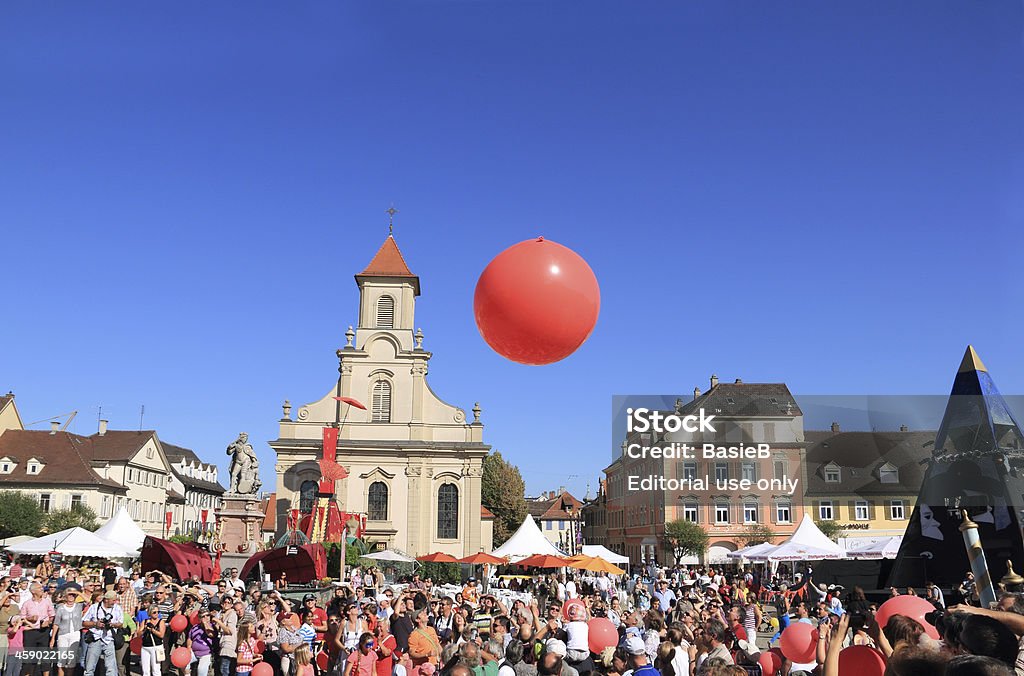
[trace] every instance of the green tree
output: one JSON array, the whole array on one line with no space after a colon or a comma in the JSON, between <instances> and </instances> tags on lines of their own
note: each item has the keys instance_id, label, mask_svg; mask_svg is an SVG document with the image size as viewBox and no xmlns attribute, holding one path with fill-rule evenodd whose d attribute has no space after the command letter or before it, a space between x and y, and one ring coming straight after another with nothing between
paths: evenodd
<instances>
[{"instance_id":1,"label":"green tree","mask_svg":"<svg viewBox=\"0 0 1024 676\"><path fill-rule=\"evenodd\" d=\"M4 538L22 535L38 536L43 524L44 515L36 499L26 494L15 491L0 491L0 537Z\"/></svg>"},{"instance_id":2,"label":"green tree","mask_svg":"<svg viewBox=\"0 0 1024 676\"><path fill-rule=\"evenodd\" d=\"M92 531L98 528L97 516L94 510L85 505L77 505L68 509L56 510L49 513L45 520L45 527L49 533L54 533L74 527L80 527L87 530Z\"/></svg>"},{"instance_id":3,"label":"green tree","mask_svg":"<svg viewBox=\"0 0 1024 676\"><path fill-rule=\"evenodd\" d=\"M493 543L495 548L505 542L521 524L527 512L525 497L525 484L518 468L504 460L499 452L494 452L486 457L483 462L483 472L481 484L481 500L483 505L495 515Z\"/></svg>"},{"instance_id":4,"label":"green tree","mask_svg":"<svg viewBox=\"0 0 1024 676\"><path fill-rule=\"evenodd\" d=\"M746 527L741 533L739 537L744 546L750 546L763 543L770 543L776 538L776 534L770 527L760 524L755 524Z\"/></svg>"},{"instance_id":5,"label":"green tree","mask_svg":"<svg viewBox=\"0 0 1024 676\"><path fill-rule=\"evenodd\" d=\"M419 570L420 577L424 580L430 578L434 584L459 584L461 577L461 564L453 563L424 562Z\"/></svg>"},{"instance_id":6,"label":"green tree","mask_svg":"<svg viewBox=\"0 0 1024 676\"><path fill-rule=\"evenodd\" d=\"M815 522L820 531L830 539L835 541L840 537L842 537L844 530L843 525L833 520L819 520Z\"/></svg>"},{"instance_id":7,"label":"green tree","mask_svg":"<svg viewBox=\"0 0 1024 676\"><path fill-rule=\"evenodd\" d=\"M195 542L195 538L191 535L180 534L174 535L168 538L169 541L174 543L181 544L192 544Z\"/></svg>"},{"instance_id":8,"label":"green tree","mask_svg":"<svg viewBox=\"0 0 1024 676\"><path fill-rule=\"evenodd\" d=\"M676 565L681 564L682 558L687 555L700 557L707 551L709 543L709 536L698 524L684 519L678 519L665 524L665 539L673 551Z\"/></svg>"}]
</instances>

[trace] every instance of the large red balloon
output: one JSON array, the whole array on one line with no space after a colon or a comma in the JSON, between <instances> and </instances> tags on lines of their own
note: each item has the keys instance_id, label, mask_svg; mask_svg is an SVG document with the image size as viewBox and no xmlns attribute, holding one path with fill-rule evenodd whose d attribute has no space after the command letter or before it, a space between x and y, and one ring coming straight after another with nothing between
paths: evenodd
<instances>
[{"instance_id":1,"label":"large red balloon","mask_svg":"<svg viewBox=\"0 0 1024 676\"><path fill-rule=\"evenodd\" d=\"M582 600L577 598L574 598L567 601L562 608L563 617L567 620L571 620L570 613L570 607L577 606L583 611L581 615L584 619L586 615L586 607Z\"/></svg>"},{"instance_id":2,"label":"large red balloon","mask_svg":"<svg viewBox=\"0 0 1024 676\"><path fill-rule=\"evenodd\" d=\"M926 613L933 611L935 607L922 597L907 595L902 595L888 599L878 609L875 618L880 628L884 628L893 615L904 615L920 623L931 638L938 640L940 637L935 627L926 621L924 617Z\"/></svg>"},{"instance_id":3,"label":"large red balloon","mask_svg":"<svg viewBox=\"0 0 1024 676\"><path fill-rule=\"evenodd\" d=\"M567 247L541 238L514 244L494 258L483 271L477 283L474 299L475 320L482 337L496 352L515 362L531 365L549 364L566 358L582 345L593 331L600 310L600 289L595 275L584 259Z\"/></svg>"},{"instance_id":4,"label":"large red balloon","mask_svg":"<svg viewBox=\"0 0 1024 676\"><path fill-rule=\"evenodd\" d=\"M251 676L273 676L274 671L273 667L265 662L259 662L252 667Z\"/></svg>"},{"instance_id":5,"label":"large red balloon","mask_svg":"<svg viewBox=\"0 0 1024 676\"><path fill-rule=\"evenodd\" d=\"M839 655L839 674L845 674L850 673L859 676L883 676L886 665L883 655L877 649L864 645L857 645L844 648Z\"/></svg>"},{"instance_id":6,"label":"large red balloon","mask_svg":"<svg viewBox=\"0 0 1024 676\"><path fill-rule=\"evenodd\" d=\"M180 633L184 631L188 626L188 618L181 614L176 614L171 619L169 623L170 627L173 632Z\"/></svg>"},{"instance_id":7,"label":"large red balloon","mask_svg":"<svg viewBox=\"0 0 1024 676\"><path fill-rule=\"evenodd\" d=\"M189 648L182 646L174 649L171 653L171 661L174 666L183 669L191 663L192 654Z\"/></svg>"},{"instance_id":8,"label":"large red balloon","mask_svg":"<svg viewBox=\"0 0 1024 676\"><path fill-rule=\"evenodd\" d=\"M591 653L599 654L607 647L617 645L619 639L617 630L612 622L608 619L604 617L594 617L588 623L588 645Z\"/></svg>"},{"instance_id":9,"label":"large red balloon","mask_svg":"<svg viewBox=\"0 0 1024 676\"><path fill-rule=\"evenodd\" d=\"M816 661L816 651L819 632L812 625L802 622L794 622L783 631L780 640L780 645L783 655L793 662L805 664Z\"/></svg>"},{"instance_id":10,"label":"large red balloon","mask_svg":"<svg viewBox=\"0 0 1024 676\"><path fill-rule=\"evenodd\" d=\"M783 662L780 654L773 650L771 651L766 650L761 652L759 656L758 662L761 667L763 676L774 676L782 667Z\"/></svg>"}]
</instances>

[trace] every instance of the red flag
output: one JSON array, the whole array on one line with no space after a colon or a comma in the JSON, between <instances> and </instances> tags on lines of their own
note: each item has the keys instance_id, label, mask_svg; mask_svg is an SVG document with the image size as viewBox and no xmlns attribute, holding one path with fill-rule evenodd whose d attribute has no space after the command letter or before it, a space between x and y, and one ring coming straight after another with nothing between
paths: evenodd
<instances>
[{"instance_id":1,"label":"red flag","mask_svg":"<svg viewBox=\"0 0 1024 676\"><path fill-rule=\"evenodd\" d=\"M171 526L173 514L171 511L166 511L165 518L166 528L169 533Z\"/></svg>"},{"instance_id":2,"label":"red flag","mask_svg":"<svg viewBox=\"0 0 1024 676\"><path fill-rule=\"evenodd\" d=\"M207 523L208 517L208 509L204 509L202 510L201 511L201 520L204 525Z\"/></svg>"},{"instance_id":3,"label":"red flag","mask_svg":"<svg viewBox=\"0 0 1024 676\"><path fill-rule=\"evenodd\" d=\"M335 427L323 427L323 459L333 461L336 459L336 454L338 435L339 430Z\"/></svg>"}]
</instances>

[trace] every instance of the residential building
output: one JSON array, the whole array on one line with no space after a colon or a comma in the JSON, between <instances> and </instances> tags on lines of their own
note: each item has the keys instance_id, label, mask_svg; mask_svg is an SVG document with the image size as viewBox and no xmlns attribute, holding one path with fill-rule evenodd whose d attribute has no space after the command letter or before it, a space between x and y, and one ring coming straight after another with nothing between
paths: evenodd
<instances>
[{"instance_id":1,"label":"residential building","mask_svg":"<svg viewBox=\"0 0 1024 676\"><path fill-rule=\"evenodd\" d=\"M843 432L837 422L827 431L806 431L807 506L812 516L817 521L834 521L842 525L844 537L849 539L904 535L927 467L921 462L931 457L931 447L936 437L936 431L909 431L904 425L899 431Z\"/></svg>"},{"instance_id":2,"label":"residential building","mask_svg":"<svg viewBox=\"0 0 1024 676\"><path fill-rule=\"evenodd\" d=\"M414 323L416 299L420 294L420 279L411 272L393 236L389 235L366 268L354 277L360 294L357 325L345 332L345 346L337 351L338 365L324 374L323 396L298 408L295 420L291 416L291 405L285 401L277 439L268 442L276 453L276 535L283 534L292 511L309 515L318 499L324 427L340 424L335 460L347 470L347 477L334 480L333 491L343 513L366 516L364 538L378 548L395 548L414 556L439 551L460 557L491 548L490 529L484 526L481 507L482 463L490 448L484 443L480 406L474 405L470 421L464 408L443 401L426 382L431 354L424 347L424 334ZM337 397L348 397L361 403L366 410L342 402Z\"/></svg>"},{"instance_id":3,"label":"residential building","mask_svg":"<svg viewBox=\"0 0 1024 676\"><path fill-rule=\"evenodd\" d=\"M0 436L8 429L23 430L24 426L17 409L15 402L15 396L13 392L10 391L5 395L0 396Z\"/></svg>"},{"instance_id":4,"label":"residential building","mask_svg":"<svg viewBox=\"0 0 1024 676\"><path fill-rule=\"evenodd\" d=\"M212 535L215 523L215 510L220 507L225 488L219 483L217 465L202 462L193 450L162 442L164 453L170 465L171 472L170 492L184 496L184 502L174 506L172 521L176 532L194 535L197 540L207 542Z\"/></svg>"},{"instance_id":5,"label":"residential building","mask_svg":"<svg viewBox=\"0 0 1024 676\"><path fill-rule=\"evenodd\" d=\"M710 563L727 562L726 555L744 545L747 531L755 527L768 527L780 539L792 534L802 517L804 486L802 460L804 443L803 414L785 383L720 383L716 375L711 377L711 388L704 394L696 387L691 402L678 399L671 413L681 416L698 415L701 409L715 417L714 434L702 436L700 432L631 433L623 443L622 451L604 471L607 479L607 547L636 561L673 562L673 551L665 536L665 524L680 518L699 523L710 535L710 546L703 560ZM762 443L769 445L768 457L752 459L703 459L698 451L694 459L634 458L625 452L631 443L642 446L669 445L682 442L700 449L705 442L718 447L747 447ZM667 481L706 481L707 487L678 489L630 490L630 477L664 476ZM742 489L734 486L737 480L749 480L752 486L764 481L765 488Z\"/></svg>"},{"instance_id":6,"label":"residential building","mask_svg":"<svg viewBox=\"0 0 1024 676\"><path fill-rule=\"evenodd\" d=\"M562 487L557 491L546 492L537 497L527 499L527 510L534 519L547 540L566 553L574 553L579 551L579 542L582 538L581 511L583 504Z\"/></svg>"},{"instance_id":7,"label":"residential building","mask_svg":"<svg viewBox=\"0 0 1024 676\"><path fill-rule=\"evenodd\" d=\"M585 498L581 511L581 524L583 536L583 545L600 545L607 546L608 537L607 526L607 502L606 483L604 479L599 479L597 495L591 499Z\"/></svg>"}]
</instances>

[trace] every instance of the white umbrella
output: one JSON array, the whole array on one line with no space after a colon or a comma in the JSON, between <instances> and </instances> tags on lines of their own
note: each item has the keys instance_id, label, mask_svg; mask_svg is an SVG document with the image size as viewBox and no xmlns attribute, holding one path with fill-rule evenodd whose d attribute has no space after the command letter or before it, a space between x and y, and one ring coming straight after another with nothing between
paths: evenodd
<instances>
[{"instance_id":1,"label":"white umbrella","mask_svg":"<svg viewBox=\"0 0 1024 676\"><path fill-rule=\"evenodd\" d=\"M411 563L415 563L415 559L390 550L387 550L364 555L360 558L365 558L380 561Z\"/></svg>"}]
</instances>

